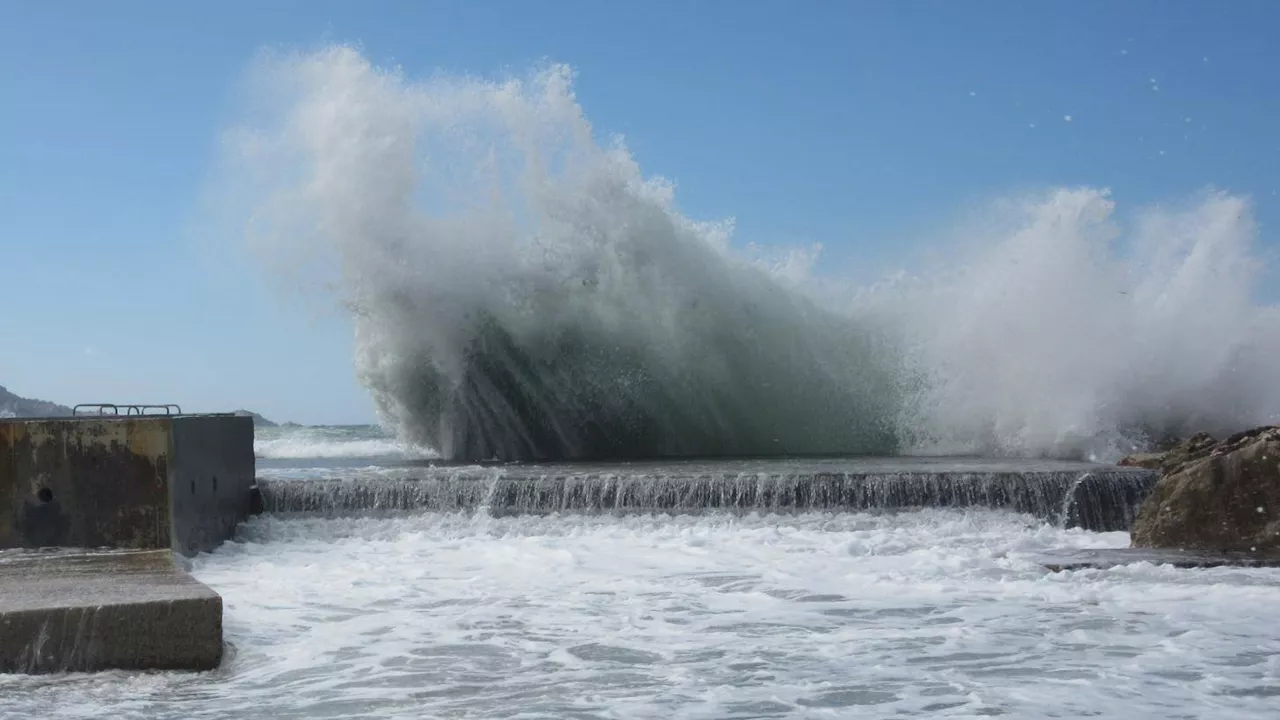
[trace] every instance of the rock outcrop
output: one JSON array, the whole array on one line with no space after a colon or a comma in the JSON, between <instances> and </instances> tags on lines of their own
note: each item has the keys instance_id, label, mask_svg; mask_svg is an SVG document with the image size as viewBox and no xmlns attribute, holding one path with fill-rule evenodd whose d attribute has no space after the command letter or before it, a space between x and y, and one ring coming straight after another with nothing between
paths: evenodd
<instances>
[{"instance_id":1,"label":"rock outcrop","mask_svg":"<svg viewBox=\"0 0 1280 720\"><path fill-rule=\"evenodd\" d=\"M1142 505L1131 532L1133 547L1176 548L1206 551L1280 552L1280 426L1266 426L1240 433L1219 442L1204 434L1194 436L1153 460L1151 456L1127 457L1127 464L1161 468L1163 477Z\"/></svg>"},{"instance_id":2,"label":"rock outcrop","mask_svg":"<svg viewBox=\"0 0 1280 720\"><path fill-rule=\"evenodd\" d=\"M1207 456L1219 442L1208 433L1201 432L1181 441L1173 442L1156 452L1135 454L1126 457L1119 461L1118 465L1160 470L1167 476L1175 469L1193 460Z\"/></svg>"}]
</instances>

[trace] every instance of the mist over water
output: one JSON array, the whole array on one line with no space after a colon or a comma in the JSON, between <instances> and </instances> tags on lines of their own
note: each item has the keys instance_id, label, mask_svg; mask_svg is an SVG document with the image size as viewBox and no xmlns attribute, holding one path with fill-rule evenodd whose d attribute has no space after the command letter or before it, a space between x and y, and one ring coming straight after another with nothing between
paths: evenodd
<instances>
[{"instance_id":1,"label":"mist over water","mask_svg":"<svg viewBox=\"0 0 1280 720\"><path fill-rule=\"evenodd\" d=\"M329 460L352 459L391 461L431 457L419 448L407 446L377 427L347 426L343 427L276 427L255 429L254 454L260 460Z\"/></svg>"},{"instance_id":2,"label":"mist over water","mask_svg":"<svg viewBox=\"0 0 1280 720\"><path fill-rule=\"evenodd\" d=\"M1280 311L1255 304L1254 297L1267 268L1255 252L1256 229L1246 200L1221 193L1207 193L1182 209L1147 209L1122 233L1109 194L1093 189L1062 190L1034 201L1011 204L1004 210L1011 229L983 240L958 266L890 293L889 313L900 312L902 332L912 340L903 360L924 376L917 394L906 403L901 430L909 442L942 448L990 450L1009 455L1085 455L1108 459L1162 437L1205 430L1221 435L1280 418Z\"/></svg>"},{"instance_id":3,"label":"mist over water","mask_svg":"<svg viewBox=\"0 0 1280 720\"><path fill-rule=\"evenodd\" d=\"M1253 300L1265 267L1254 246L1257 234L1246 199L1212 192L1175 209L1145 210L1120 219L1106 190L1062 189L998 205L936 271L924 268L868 289L810 275L813 255L784 252L776 263L733 249L731 222L701 223L679 213L670 183L644 175L620 139L599 139L573 95L571 70L555 64L500 81L442 74L420 81L374 66L351 47L337 46L312 53L265 57L251 75L255 101L227 138L229 180L247 204L249 237L268 259L290 271L290 282L331 284L352 314L357 334L356 371L401 439L458 459L542 459L696 455L943 452L1108 458L1165 434L1205 429L1221 433L1278 418L1280 402L1280 313Z\"/></svg>"}]
</instances>

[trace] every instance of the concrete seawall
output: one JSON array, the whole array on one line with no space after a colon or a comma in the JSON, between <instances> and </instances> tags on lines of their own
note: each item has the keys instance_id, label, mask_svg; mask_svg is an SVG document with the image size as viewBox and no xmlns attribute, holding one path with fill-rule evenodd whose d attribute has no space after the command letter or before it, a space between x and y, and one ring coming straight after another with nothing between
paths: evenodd
<instances>
[{"instance_id":1,"label":"concrete seawall","mask_svg":"<svg viewBox=\"0 0 1280 720\"><path fill-rule=\"evenodd\" d=\"M39 419L0 419L0 672L33 672L116 669L209 669L217 666L222 656L222 602L218 595L174 566L173 552L189 555L212 550L233 535L238 524L250 515L255 466L252 419L233 415L129 415Z\"/></svg>"}]
</instances>

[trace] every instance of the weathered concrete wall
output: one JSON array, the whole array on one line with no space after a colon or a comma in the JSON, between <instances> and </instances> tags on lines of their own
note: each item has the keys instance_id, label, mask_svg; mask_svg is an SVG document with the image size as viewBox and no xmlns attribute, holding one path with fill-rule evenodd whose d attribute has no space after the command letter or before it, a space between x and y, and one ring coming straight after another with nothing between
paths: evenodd
<instances>
[{"instance_id":1,"label":"weathered concrete wall","mask_svg":"<svg viewBox=\"0 0 1280 720\"><path fill-rule=\"evenodd\" d=\"M108 547L149 549L168 548L170 540L169 486L169 418L131 418L107 420L0 420L0 547Z\"/></svg>"},{"instance_id":2,"label":"weathered concrete wall","mask_svg":"<svg viewBox=\"0 0 1280 720\"><path fill-rule=\"evenodd\" d=\"M220 596L176 567L171 551L54 552L0 551L0 672L34 673L115 669L171 669L206 670L218 667L223 654L222 631L223 608Z\"/></svg>"},{"instance_id":3,"label":"weathered concrete wall","mask_svg":"<svg viewBox=\"0 0 1280 720\"><path fill-rule=\"evenodd\" d=\"M64 547L154 549L173 549L186 554L210 550L233 535L236 524L248 516L254 470L252 419L246 417L216 416L123 417L31 420L0 420L0 548Z\"/></svg>"},{"instance_id":4,"label":"weathered concrete wall","mask_svg":"<svg viewBox=\"0 0 1280 720\"><path fill-rule=\"evenodd\" d=\"M234 535L237 524L249 516L251 509L251 489L255 481L254 431L252 417L204 416L182 416L172 420L172 441L169 463L172 527L171 548L187 555L210 551Z\"/></svg>"}]
</instances>

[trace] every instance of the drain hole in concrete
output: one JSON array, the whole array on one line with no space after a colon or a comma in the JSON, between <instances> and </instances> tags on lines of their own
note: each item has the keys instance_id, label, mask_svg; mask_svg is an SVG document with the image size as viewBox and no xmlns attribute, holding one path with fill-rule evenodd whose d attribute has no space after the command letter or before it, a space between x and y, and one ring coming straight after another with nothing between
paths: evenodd
<instances>
[{"instance_id":1,"label":"drain hole in concrete","mask_svg":"<svg viewBox=\"0 0 1280 720\"><path fill-rule=\"evenodd\" d=\"M48 503L52 501L53 497L52 491L48 487L42 488L37 492L37 499L42 503Z\"/></svg>"}]
</instances>

